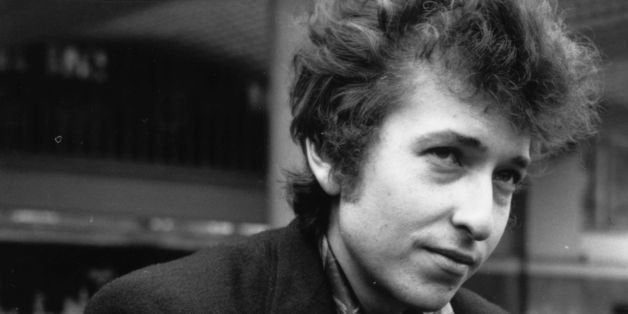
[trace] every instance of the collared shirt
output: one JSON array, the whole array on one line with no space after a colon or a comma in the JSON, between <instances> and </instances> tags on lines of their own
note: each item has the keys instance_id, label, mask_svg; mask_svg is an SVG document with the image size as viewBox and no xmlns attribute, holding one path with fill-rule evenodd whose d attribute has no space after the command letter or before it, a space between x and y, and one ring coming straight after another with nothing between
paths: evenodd
<instances>
[{"instance_id":1,"label":"collared shirt","mask_svg":"<svg viewBox=\"0 0 628 314\"><path fill-rule=\"evenodd\" d=\"M324 234L319 241L319 250L323 265L327 278L330 283L333 297L336 308L338 314L364 314L359 302L350 285L329 244L327 237ZM426 314L454 314L453 309L449 303L442 309L435 312L423 313Z\"/></svg>"}]
</instances>

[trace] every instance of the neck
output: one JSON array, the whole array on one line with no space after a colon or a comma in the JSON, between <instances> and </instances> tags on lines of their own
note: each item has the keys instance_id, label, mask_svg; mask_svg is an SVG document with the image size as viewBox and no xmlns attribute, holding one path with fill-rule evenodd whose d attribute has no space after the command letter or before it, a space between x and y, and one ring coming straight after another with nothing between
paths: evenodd
<instances>
[{"instance_id":1,"label":"neck","mask_svg":"<svg viewBox=\"0 0 628 314\"><path fill-rule=\"evenodd\" d=\"M405 305L397 301L387 293L385 289L365 271L361 264L353 257L342 238L341 232L338 227L336 211L332 211L332 215L327 233L329 244L349 283L351 288L356 296L361 307L364 312L369 314L388 313L403 313L408 309ZM420 313L414 311L411 313Z\"/></svg>"}]
</instances>

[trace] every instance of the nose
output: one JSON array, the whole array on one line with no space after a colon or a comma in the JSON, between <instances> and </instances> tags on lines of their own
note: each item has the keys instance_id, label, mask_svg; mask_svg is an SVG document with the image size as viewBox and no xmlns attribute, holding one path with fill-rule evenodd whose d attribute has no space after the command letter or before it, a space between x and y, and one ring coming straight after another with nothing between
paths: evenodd
<instances>
[{"instance_id":1,"label":"nose","mask_svg":"<svg viewBox=\"0 0 628 314\"><path fill-rule=\"evenodd\" d=\"M491 178L477 178L474 180L468 180L461 188L458 199L451 218L452 224L457 228L462 230L469 235L469 237L477 241L487 240L493 231L495 210L494 203L493 186Z\"/></svg>"}]
</instances>

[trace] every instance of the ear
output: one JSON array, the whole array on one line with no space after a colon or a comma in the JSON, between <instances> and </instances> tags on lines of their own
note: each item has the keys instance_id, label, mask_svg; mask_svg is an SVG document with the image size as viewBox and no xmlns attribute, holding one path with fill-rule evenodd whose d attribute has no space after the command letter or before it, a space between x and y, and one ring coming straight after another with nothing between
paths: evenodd
<instances>
[{"instance_id":1,"label":"ear","mask_svg":"<svg viewBox=\"0 0 628 314\"><path fill-rule=\"evenodd\" d=\"M325 192L330 195L338 195L340 192L340 188L333 175L332 174L332 164L327 160L320 155L316 149L315 145L309 140L311 139L306 139L306 154L308 164L313 173L317 180L320 185Z\"/></svg>"}]
</instances>

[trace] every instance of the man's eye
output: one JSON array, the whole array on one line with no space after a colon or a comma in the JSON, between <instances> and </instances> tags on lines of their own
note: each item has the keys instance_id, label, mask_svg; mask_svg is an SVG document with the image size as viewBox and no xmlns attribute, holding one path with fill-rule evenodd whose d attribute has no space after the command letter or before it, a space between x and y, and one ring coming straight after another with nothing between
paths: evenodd
<instances>
[{"instance_id":1,"label":"man's eye","mask_svg":"<svg viewBox=\"0 0 628 314\"><path fill-rule=\"evenodd\" d=\"M439 160L439 162L445 163L447 165L451 165L462 166L461 155L460 151L454 148L450 147L438 147L432 148L426 152Z\"/></svg>"},{"instance_id":2,"label":"man's eye","mask_svg":"<svg viewBox=\"0 0 628 314\"><path fill-rule=\"evenodd\" d=\"M515 185L519 184L521 181L522 177L521 173L515 170L502 170L497 172L493 175L494 180L500 181L508 184Z\"/></svg>"}]
</instances>

